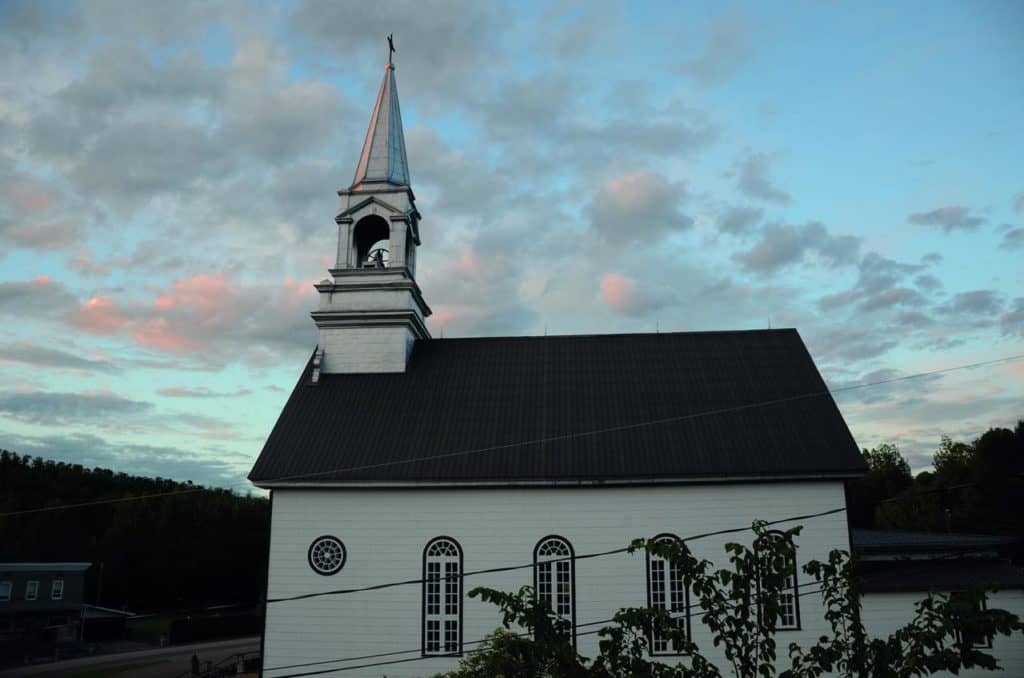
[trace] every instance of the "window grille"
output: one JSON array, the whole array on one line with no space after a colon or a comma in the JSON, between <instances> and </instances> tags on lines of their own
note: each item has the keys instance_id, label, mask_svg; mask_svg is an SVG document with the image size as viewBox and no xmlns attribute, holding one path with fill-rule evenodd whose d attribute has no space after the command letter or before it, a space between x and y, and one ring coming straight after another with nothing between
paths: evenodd
<instances>
[{"instance_id":1,"label":"window grille","mask_svg":"<svg viewBox=\"0 0 1024 678\"><path fill-rule=\"evenodd\" d=\"M688 591L683 576L682 570L677 563L673 563L659 556L648 553L648 604L651 608L665 610L670 614L677 629L688 632ZM677 654L682 650L669 636L652 627L650 634L650 650L652 654ZM679 540L673 535L659 535L652 540L656 543L669 543Z\"/></svg>"},{"instance_id":2,"label":"window grille","mask_svg":"<svg viewBox=\"0 0 1024 678\"><path fill-rule=\"evenodd\" d=\"M800 628L799 604L797 572L797 565L794 557L787 565L788 573L778 594L778 615L775 626L776 630L796 630ZM783 532L771 532L778 539L783 539Z\"/></svg>"},{"instance_id":3,"label":"window grille","mask_svg":"<svg viewBox=\"0 0 1024 678\"><path fill-rule=\"evenodd\" d=\"M314 540L310 545L307 556L310 567L318 574L326 576L335 574L341 570L347 560L347 553L344 545L337 537L325 535Z\"/></svg>"},{"instance_id":4,"label":"window grille","mask_svg":"<svg viewBox=\"0 0 1024 678\"><path fill-rule=\"evenodd\" d=\"M438 537L427 544L424 551L423 574L423 646L422 651L424 655L458 655L462 653L462 550L456 541L447 537Z\"/></svg>"},{"instance_id":5,"label":"window grille","mask_svg":"<svg viewBox=\"0 0 1024 678\"><path fill-rule=\"evenodd\" d=\"M568 622L573 642L575 644L575 584L574 553L569 542L560 537L550 536L539 541L534 552L535 591L539 600L547 602L556 616Z\"/></svg>"}]
</instances>

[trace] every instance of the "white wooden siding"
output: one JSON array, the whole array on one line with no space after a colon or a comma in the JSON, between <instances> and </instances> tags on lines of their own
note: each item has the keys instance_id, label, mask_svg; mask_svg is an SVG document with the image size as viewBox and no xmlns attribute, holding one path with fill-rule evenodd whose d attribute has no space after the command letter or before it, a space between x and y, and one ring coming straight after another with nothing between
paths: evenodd
<instances>
[{"instance_id":1,"label":"white wooden siding","mask_svg":"<svg viewBox=\"0 0 1024 678\"><path fill-rule=\"evenodd\" d=\"M867 630L876 637L884 637L908 623L913 617L916 603L927 596L923 593L869 593L863 599L862 612ZM1002 672L994 672L978 669L967 669L960 672L960 678L975 678L985 676L992 678L999 676L1024 677L1024 638L1018 634L1012 637L995 636L991 650L983 650L999 660ZM1006 590L990 595L987 604L989 609L1000 608L1024 618L1024 590Z\"/></svg>"},{"instance_id":2,"label":"white wooden siding","mask_svg":"<svg viewBox=\"0 0 1024 678\"><path fill-rule=\"evenodd\" d=\"M622 488L383 490L278 490L274 491L269 596L275 598L420 578L424 545L432 538L446 534L462 544L466 572L512 564L530 564L537 540L552 533L567 538L578 555L626 546L632 539L670 531L680 536L748 525L756 518L770 520L845 506L841 482ZM410 653L381 660L418 657L421 645L421 588L418 584L369 592L269 604L265 649L267 668L402 650ZM576 566L577 624L608 619L621 607L646 604L645 555L636 552L577 561ZM805 529L798 541L798 563L825 558L831 548L849 548L845 513L802 521ZM307 562L307 550L313 539L324 534L336 535L346 544L348 560L341 573L327 578L313 573ZM426 676L455 667L456 659L432 657L413 662L338 673L345 676ZM465 597L463 641L479 640L500 624L497 608ZM779 632L779 641L808 643L826 630L816 596L800 597L802 631ZM531 567L516 571L466 577L465 591L481 585L510 590L533 583ZM750 541L750 532L704 539L691 544L697 554L725 564L723 545L729 541ZM694 637L711 657L720 656L711 645L709 633L694 619ZM580 635L578 646L584 656L597 654L597 635ZM267 670L268 677L297 672L302 669ZM312 666L309 670L346 666L340 663Z\"/></svg>"}]
</instances>

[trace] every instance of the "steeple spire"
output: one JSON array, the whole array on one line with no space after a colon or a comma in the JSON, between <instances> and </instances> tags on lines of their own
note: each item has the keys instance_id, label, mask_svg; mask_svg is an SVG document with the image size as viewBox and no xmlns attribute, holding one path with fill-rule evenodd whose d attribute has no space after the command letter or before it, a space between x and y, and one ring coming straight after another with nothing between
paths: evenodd
<instances>
[{"instance_id":1,"label":"steeple spire","mask_svg":"<svg viewBox=\"0 0 1024 678\"><path fill-rule=\"evenodd\" d=\"M378 184L383 183L395 186L408 187L410 183L403 130L396 82L394 73L395 69L390 56L393 47L389 35L389 61L385 68L385 74L377 98L351 188L358 188L365 184Z\"/></svg>"}]
</instances>

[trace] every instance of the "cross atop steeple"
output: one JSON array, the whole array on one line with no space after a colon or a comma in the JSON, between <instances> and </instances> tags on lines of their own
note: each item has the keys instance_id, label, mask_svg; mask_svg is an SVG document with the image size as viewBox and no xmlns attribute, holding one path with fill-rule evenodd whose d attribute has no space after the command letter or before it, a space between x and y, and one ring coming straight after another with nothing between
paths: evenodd
<instances>
[{"instance_id":1,"label":"cross atop steeple","mask_svg":"<svg viewBox=\"0 0 1024 678\"><path fill-rule=\"evenodd\" d=\"M390 55L394 52L393 37L389 34L389 60L385 67L385 74L377 98L351 188L361 188L366 184L389 184L393 186L409 186L410 182L397 88L394 72L395 68Z\"/></svg>"}]
</instances>

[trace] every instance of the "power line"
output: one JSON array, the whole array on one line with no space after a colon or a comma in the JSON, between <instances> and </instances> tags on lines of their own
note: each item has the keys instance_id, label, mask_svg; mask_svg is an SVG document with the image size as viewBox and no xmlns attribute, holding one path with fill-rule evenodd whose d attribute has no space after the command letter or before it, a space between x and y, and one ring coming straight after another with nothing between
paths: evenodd
<instances>
[{"instance_id":1,"label":"power line","mask_svg":"<svg viewBox=\"0 0 1024 678\"><path fill-rule=\"evenodd\" d=\"M414 649L302 663L265 668L264 671L275 671L352 661L356 661L422 652L422 646ZM353 666L338 667L322 670L277 676L273 678L293 678L379 666L438 658L446 655L420 656L396 660ZM927 570L927 566L921 566L909 572L892 573L875 576L875 580L920 573ZM973 547L964 551L931 559L929 562L961 558L968 550L985 550L989 547ZM685 615L677 618L687 620L688 624L694 616L703 616L703 612L693 612L693 605L687 602ZM613 618L573 625L575 629L614 622ZM825 590L823 586L818 588L798 591L797 598L821 593ZM477 645L489 642L489 637L465 642L461 646ZM576 633L576 637L600 633L604 628ZM520 637L529 636L529 631L514 634ZM726 603L726 607L735 609L739 605ZM728 596L726 600L736 600L737 596Z\"/></svg>"},{"instance_id":2,"label":"power line","mask_svg":"<svg viewBox=\"0 0 1024 678\"><path fill-rule=\"evenodd\" d=\"M418 578L347 589L341 589L276 598L268 598L267 604L286 602L328 596L345 595L362 592L373 591L407 585L424 583L425 579ZM765 522L765 526L820 517L847 511L845 506L814 513L792 516ZM609 550L553 559L548 562L585 560L628 552L629 546ZM506 572L534 567L534 562L530 563L497 567L465 572L461 575L463 578L476 575ZM724 529L692 535L681 539L682 543L710 537L749 531L752 526L744 526Z\"/></svg>"},{"instance_id":3,"label":"power line","mask_svg":"<svg viewBox=\"0 0 1024 678\"><path fill-rule=\"evenodd\" d=\"M716 409L635 423L540 438L473 449L386 461L268 479L260 482L273 483L288 480L297 480L348 472L457 457L565 440L569 440L689 420L743 411L751 409L829 395L849 391L872 387L949 372L1024 359L1024 354L949 367L892 378L803 394L742 405Z\"/></svg>"},{"instance_id":4,"label":"power line","mask_svg":"<svg viewBox=\"0 0 1024 678\"><path fill-rule=\"evenodd\" d=\"M1024 353L996 359L960 365L854 385L732 407L594 430L541 438L493 446L357 466L342 467L325 471L272 478L261 482L279 482L412 463L476 454L550 442L591 436L718 415L777 404L877 386L955 371L1014 361L1024 359ZM0 518L35 513L63 510L115 503L119 503L207 491L232 491L238 488L252 489L252 485L239 485L226 488L205 488L201 487L126 497L111 498L79 503L34 508L0 513Z\"/></svg>"}]
</instances>

